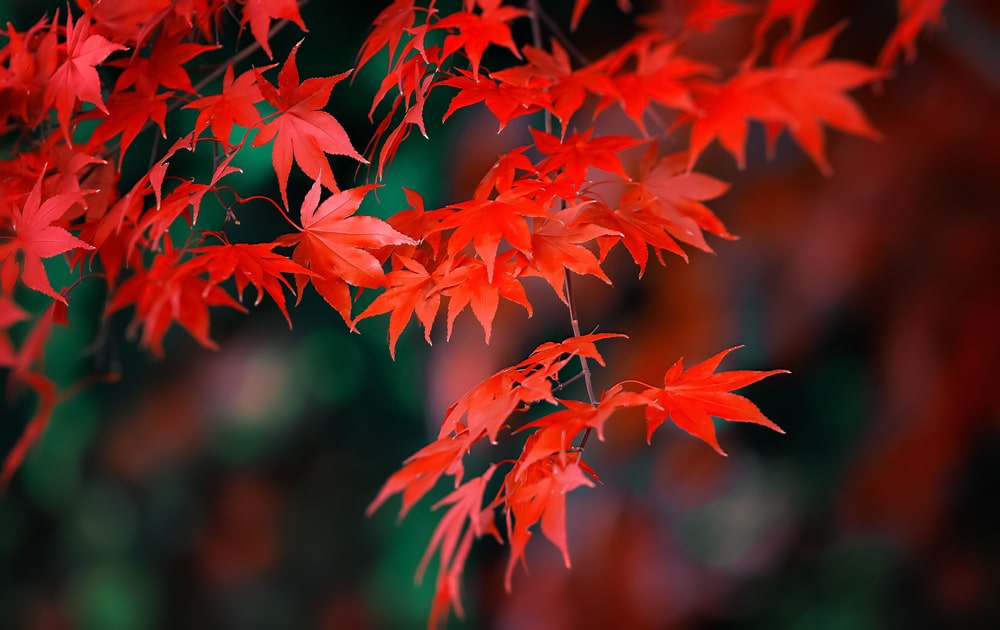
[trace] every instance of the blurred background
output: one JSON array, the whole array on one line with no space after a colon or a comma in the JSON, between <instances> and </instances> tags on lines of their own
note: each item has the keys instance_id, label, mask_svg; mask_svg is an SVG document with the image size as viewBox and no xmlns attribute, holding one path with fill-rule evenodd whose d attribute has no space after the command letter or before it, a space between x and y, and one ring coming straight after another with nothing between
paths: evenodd
<instances>
[{"instance_id":1,"label":"blurred background","mask_svg":"<svg viewBox=\"0 0 1000 630\"><path fill-rule=\"evenodd\" d=\"M726 459L679 430L663 427L647 447L641 418L621 417L586 454L605 484L573 493L567 505L572 571L539 535L528 550L529 573L515 572L513 594L502 590L507 549L487 540L477 545L465 575L466 620L449 620L452 628L809 628L1000 628L1000 186L1000 5L990 0L954 0L946 10L947 27L922 36L916 63L900 66L881 94L857 92L884 142L829 135L832 177L826 179L786 137L768 162L760 129L754 128L748 168L741 173L725 153L710 150L698 168L735 184L713 207L740 241L712 243L718 253L649 267L641 283L628 257L616 250L607 268L616 286L577 282L582 328L625 332L632 338L602 345L610 368L597 374L598 385L634 377L655 384L679 355L691 363L742 342L724 368L792 370L745 391L787 435L748 425L719 427ZM385 317L366 321L357 336L310 290L293 314L294 332L270 303L245 316L213 315L212 332L222 351L205 351L176 329L167 336L167 359L154 362L126 338L127 312L101 327L102 288L95 281L76 288L68 328L55 330L46 370L64 387L95 373L119 371L119 383L94 385L57 407L52 422L0 502L0 628L36 630L419 628L426 624L434 576L414 587L413 574L437 520L425 499L400 524L395 500L369 519L363 510L400 462L434 435L445 408L470 386L551 338L569 336L568 318L549 289L537 284L531 320L517 307L501 308L490 348L469 314L460 318L450 344L438 327L431 349L413 327L403 335L394 363L385 348ZM499 134L489 113L470 110L404 145L377 196L362 211L385 216L403 207L400 185L420 190L430 207L465 196L499 152L524 142L523 127ZM297 59L303 78L347 71L380 3L311 3L302 12L309 29ZM895 21L894 3L823 0L806 29L811 34L849 17L834 54L872 62ZM379 80L376 61L352 83L336 87L330 107L360 148L372 134L366 111ZM629 20L609 2L593 2L576 37L595 56L627 35ZM266 240L281 221L265 204L245 208L233 240ZM11 446L28 418L31 400L0 401L0 446ZM243 157L244 185L277 197L266 150ZM746 22L736 21L704 44L711 53L736 58L747 45ZM38 20L46 3L0 0L0 19L24 30ZM290 26L271 45L282 58L303 35ZM301 200L309 182L295 170L289 197ZM334 157L340 183L351 182L353 165ZM609 116L604 129L628 123Z\"/></svg>"}]
</instances>

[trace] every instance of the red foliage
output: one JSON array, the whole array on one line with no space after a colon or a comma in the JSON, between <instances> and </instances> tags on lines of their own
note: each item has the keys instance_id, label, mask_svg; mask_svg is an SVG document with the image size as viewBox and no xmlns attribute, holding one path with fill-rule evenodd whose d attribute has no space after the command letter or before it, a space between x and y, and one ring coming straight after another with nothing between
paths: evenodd
<instances>
[{"instance_id":1,"label":"red foliage","mask_svg":"<svg viewBox=\"0 0 1000 630\"><path fill-rule=\"evenodd\" d=\"M54 287L41 261L62 255L82 264L92 250L111 294L105 315L134 305L133 331L142 328L140 344L160 357L164 336L175 322L210 349L210 305L238 309L247 284L272 299L291 324L284 291L301 295L310 283L352 329L358 320L389 312L388 349L394 355L399 336L415 314L428 338L446 300L448 335L459 313L470 307L489 342L500 296L533 312L523 279L541 276L568 308L573 336L539 346L531 356L481 382L447 410L438 439L412 456L386 483L370 509L401 493L403 515L446 475L457 488L434 507L448 506L419 571L437 548L441 562L430 625L445 621L450 606L461 614L460 577L473 540L487 533L501 538L494 519L502 510L511 547L506 586L536 524L568 561L566 494L597 479L583 458L585 442L623 408L644 407L650 434L668 418L719 451L712 416L778 428L736 390L781 370L714 372L727 350L684 372L680 360L666 372L663 388L624 381L598 394L592 387L590 362L604 363L594 343L622 334L581 335L570 280L571 272L612 282L603 266L611 250L622 244L643 274L651 248L662 263L664 250L687 260L684 245L711 252L704 234L733 238L705 203L727 192L728 183L692 169L714 139L744 167L749 122L762 123L770 141L786 130L824 173L829 173L823 126L870 138L879 136L847 91L883 80L901 51L911 57L915 40L924 26L939 22L942 0L900 0L900 26L890 35L876 67L827 57L843 23L803 39L816 0L770 0L754 24L750 51L725 63L700 58L688 43L725 20L751 13L749 6L718 0L690 0L669 20L683 29L657 29L664 12L637 20L644 28L594 61L581 55L536 0L522 6L500 0L465 0L460 10L445 14L433 3L397 0L380 13L358 55L359 69L388 48L388 68L370 110L389 100L369 151L381 175L414 125L426 136L425 107L430 92L444 89L452 95L444 120L460 109L483 102L503 127L536 113L530 144L501 154L470 197L428 211L418 193L407 191L410 207L384 220L356 213L372 185L338 188L327 155L344 156L368 165L328 107L332 91L351 71L300 80L293 46L272 83L265 75L273 66L236 71L241 55L207 73L192 60L215 47L215 34L230 13L270 58L271 20L286 20L307 30L295 0L200 0L111 4L78 0L83 15L42 20L24 33L9 29L0 56L0 117L11 151L0 167L0 365L11 368L10 381L30 386L41 398L38 411L4 465L7 480L47 422L58 395L39 365L52 321L62 322L74 285ZM239 170L229 165L254 132L253 146L269 145L281 198L272 205L299 230L261 243L236 243L198 223L204 196L232 194ZM139 133L155 125L165 135L167 116L181 105L198 111L196 122L134 182L121 182L123 156ZM478 442L516 439L529 431L517 460L492 463L483 474L463 483L465 454ZM167 177L172 155L203 146L216 150L209 182ZM293 160L314 183L302 202L297 226L289 216L288 181ZM634 123L636 133L604 133L597 119L616 108ZM20 286L54 301L44 314L29 315L16 301ZM512 431L514 414L544 402L561 408ZM587 401L557 398L555 394L580 375L586 383ZM493 499L484 503L485 490L498 466L512 464ZM353 314L360 289L381 291L365 310ZM518 41L511 26L529 21L535 34L531 42ZM568 26L575 31L590 2L576 0ZM6 336L12 326L31 327L18 348ZM192 235L176 246L169 232L185 222ZM485 67L487 50L510 63L506 68ZM647 144L636 171L627 156L640 144ZM237 194L226 221L245 201ZM211 79L222 76L221 88L210 91ZM660 138L675 148L661 155ZM51 113L59 131L44 123Z\"/></svg>"}]
</instances>

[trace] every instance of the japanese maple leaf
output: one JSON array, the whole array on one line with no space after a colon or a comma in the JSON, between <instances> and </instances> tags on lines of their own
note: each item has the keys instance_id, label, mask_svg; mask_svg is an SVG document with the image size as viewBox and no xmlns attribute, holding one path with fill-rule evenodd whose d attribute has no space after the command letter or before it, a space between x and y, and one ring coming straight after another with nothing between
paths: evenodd
<instances>
[{"instance_id":1,"label":"japanese maple leaf","mask_svg":"<svg viewBox=\"0 0 1000 630\"><path fill-rule=\"evenodd\" d=\"M546 92L533 87L527 87L498 82L490 78L475 77L469 72L460 68L455 76L440 82L442 85L458 88L459 92L452 98L441 121L446 121L456 110L481 102L498 119L500 131L504 129L513 119L536 112L544 106L548 106L550 100Z\"/></svg>"},{"instance_id":2,"label":"japanese maple leaf","mask_svg":"<svg viewBox=\"0 0 1000 630\"><path fill-rule=\"evenodd\" d=\"M193 225L195 221L191 217L191 207L210 189L204 184L188 181L184 181L163 198L162 202L158 200L156 208L147 212L137 224L130 241L129 246L130 250L136 247L140 240L144 238L144 244L153 246L166 235L171 226L182 216L186 217L189 225Z\"/></svg>"},{"instance_id":3,"label":"japanese maple leaf","mask_svg":"<svg viewBox=\"0 0 1000 630\"><path fill-rule=\"evenodd\" d=\"M0 59L6 62L6 67L0 64L0 121L6 121L10 117L18 118L26 123L27 128L36 128L48 115L48 107L44 87L55 70L57 63L57 29L49 26L48 19L44 17L24 33L19 33L8 23L5 35L7 39L5 46L0 51Z\"/></svg>"},{"instance_id":4,"label":"japanese maple leaf","mask_svg":"<svg viewBox=\"0 0 1000 630\"><path fill-rule=\"evenodd\" d=\"M785 432L772 422L749 399L731 392L775 374L787 373L787 370L714 372L723 358L739 346L725 350L685 371L681 358L664 374L664 388L649 388L643 393L655 402L646 408L647 438L669 417L676 425L707 443L722 455L726 455L719 445L712 416L716 416L729 421L748 422L762 425L781 433Z\"/></svg>"},{"instance_id":5,"label":"japanese maple leaf","mask_svg":"<svg viewBox=\"0 0 1000 630\"><path fill-rule=\"evenodd\" d=\"M522 403L532 403L544 400L553 404L557 402L552 393L552 381L566 364L575 357L586 357L604 365L603 359L595 346L595 341L624 335L605 333L572 337L558 343L550 342L538 346L528 358L514 366L501 370L471 389L449 408L439 432L439 437L466 432L475 437L484 435L494 444L508 417Z\"/></svg>"},{"instance_id":6,"label":"japanese maple leaf","mask_svg":"<svg viewBox=\"0 0 1000 630\"><path fill-rule=\"evenodd\" d=\"M287 183L293 158L305 173L334 192L339 191L325 154L345 155L367 164L366 160L353 148L345 130L333 116L322 110L329 100L332 89L339 81L348 76L349 72L331 77L307 79L300 84L296 64L297 44L279 72L277 88L268 82L259 71L255 71L261 93L268 102L278 110L277 115L260 130L253 142L253 146L261 146L273 140L272 157L283 202L288 208Z\"/></svg>"},{"instance_id":7,"label":"japanese maple leaf","mask_svg":"<svg viewBox=\"0 0 1000 630\"><path fill-rule=\"evenodd\" d=\"M603 358L596 348L595 341L625 336L617 333L603 333L570 337L561 342L547 342L537 347L528 358L509 369L508 373L513 374L518 384L517 395L523 402L532 403L544 400L552 404L559 404L553 395L552 383L567 364L575 358L595 360L599 365L604 365Z\"/></svg>"},{"instance_id":8,"label":"japanese maple leaf","mask_svg":"<svg viewBox=\"0 0 1000 630\"><path fill-rule=\"evenodd\" d=\"M66 59L55 71L45 89L45 102L56 106L57 118L68 142L70 137L69 120L74 106L77 100L85 101L93 104L104 113L108 113L101 94L100 78L95 67L106 59L108 55L126 47L111 42L102 36L90 34L90 19L86 14L74 23L71 14L67 13L67 24Z\"/></svg>"},{"instance_id":9,"label":"japanese maple leaf","mask_svg":"<svg viewBox=\"0 0 1000 630\"><path fill-rule=\"evenodd\" d=\"M657 213L655 205L647 202L640 203L624 203L613 209L601 203L590 204L583 212L579 220L601 226L610 232L621 236L611 236L599 237L602 260L610 249L619 242L623 244L639 268L639 275L643 276L649 255L648 248L652 247L662 263L662 251L668 251L687 260L687 256L671 235L671 230L675 229L675 225Z\"/></svg>"},{"instance_id":10,"label":"japanese maple leaf","mask_svg":"<svg viewBox=\"0 0 1000 630\"><path fill-rule=\"evenodd\" d=\"M520 60L521 56L507 22L529 14L526 10L503 5L503 0L478 0L478 4L482 11L480 15L467 11L453 12L433 26L437 29L455 29L459 32L447 36L444 43L444 57L448 56L462 48L470 63L474 80L478 81L481 58L486 49L492 44L506 48Z\"/></svg>"},{"instance_id":11,"label":"japanese maple leaf","mask_svg":"<svg viewBox=\"0 0 1000 630\"><path fill-rule=\"evenodd\" d=\"M781 64L772 88L775 99L779 101L791 118L787 128L794 139L810 156L824 174L830 175L832 170L825 157L825 144L822 123L848 133L872 139L880 139L881 135L871 124L860 107L842 92L883 78L883 71L854 62L833 60L823 62L837 34L842 30L844 22L800 44Z\"/></svg>"},{"instance_id":12,"label":"japanese maple leaf","mask_svg":"<svg viewBox=\"0 0 1000 630\"><path fill-rule=\"evenodd\" d=\"M566 494L574 489L582 486L593 487L594 483L584 470L579 459L579 451L548 457L524 468L516 467L505 478L504 486L507 508L507 525L511 551L505 575L505 584L507 591L511 591L513 570L519 560L524 564L524 552L531 535L530 528L540 521L543 534L561 551L567 568L571 566L566 537Z\"/></svg>"},{"instance_id":13,"label":"japanese maple leaf","mask_svg":"<svg viewBox=\"0 0 1000 630\"><path fill-rule=\"evenodd\" d=\"M356 318L355 322L365 318L390 312L389 335L389 344L390 354L394 358L395 348L399 337L414 313L424 329L426 342L431 343L430 333L441 302L440 285L442 277L437 269L432 273L417 261L398 254L395 258L402 264L402 268L389 272L386 276L387 289L381 294Z\"/></svg>"},{"instance_id":14,"label":"japanese maple leaf","mask_svg":"<svg viewBox=\"0 0 1000 630\"><path fill-rule=\"evenodd\" d=\"M602 69L611 75L614 88L612 93L604 95L597 108L598 113L616 101L645 135L644 115L653 102L682 111L696 111L697 107L692 99L690 83L694 77L715 73L714 67L676 54L678 42L665 40L661 34L647 33L636 37L620 49L595 65L595 69Z\"/></svg>"},{"instance_id":15,"label":"japanese maple leaf","mask_svg":"<svg viewBox=\"0 0 1000 630\"><path fill-rule=\"evenodd\" d=\"M641 15L637 19L637 23L648 29L668 31L676 27L678 12L682 10L684 17L682 32L691 31L702 33L708 33L715 30L716 24L728 18L755 12L755 8L747 5L735 3L730 0L679 0L680 8L674 3L650 14Z\"/></svg>"},{"instance_id":16,"label":"japanese maple leaf","mask_svg":"<svg viewBox=\"0 0 1000 630\"><path fill-rule=\"evenodd\" d=\"M532 370L541 369L550 365L565 356L578 356L595 360L600 365L604 365L603 357L596 348L595 342L607 339L627 337L618 333L596 333L585 335L570 337L560 342L546 342L537 347L528 358L519 363L515 367L521 369L528 368Z\"/></svg>"},{"instance_id":17,"label":"japanese maple leaf","mask_svg":"<svg viewBox=\"0 0 1000 630\"><path fill-rule=\"evenodd\" d=\"M446 473L456 477L456 483L460 482L463 470L462 459L469 446L468 433L460 437L444 436L424 447L406 459L402 467L389 477L365 512L370 516L391 496L402 492L402 506L398 517L402 519L413 505L436 485L439 479Z\"/></svg>"},{"instance_id":18,"label":"japanese maple leaf","mask_svg":"<svg viewBox=\"0 0 1000 630\"><path fill-rule=\"evenodd\" d=\"M831 170L826 160L822 123L849 133L876 139L881 136L871 125L860 108L843 92L882 78L881 71L854 62L833 60L823 61L836 35L844 26L838 25L805 41L779 61L775 68L750 70L740 73L723 87L704 105L705 115L697 119L692 126L688 167L692 167L700 154L713 138L718 137L723 146L736 158L740 168L744 166L747 118L773 123L772 128L785 128L826 175Z\"/></svg>"},{"instance_id":19,"label":"japanese maple leaf","mask_svg":"<svg viewBox=\"0 0 1000 630\"><path fill-rule=\"evenodd\" d=\"M407 111L399 125L386 137L379 152L377 178L381 181L385 169L390 165L400 144L408 137L412 127L416 126L424 137L428 137L424 123L423 114L427 94L433 81L433 76L427 76L421 89L415 91L415 102ZM384 119L387 123L390 118Z\"/></svg>"},{"instance_id":20,"label":"japanese maple leaf","mask_svg":"<svg viewBox=\"0 0 1000 630\"><path fill-rule=\"evenodd\" d=\"M217 284L232 276L235 280L239 302L243 301L242 297L245 289L250 283L258 291L255 305L259 305L265 293L272 299L279 308L291 328L292 324L286 306L283 288L292 290L291 286L282 274L290 274L313 275L310 271L286 257L272 251L277 243L261 243L259 244L228 244L207 246L191 250L191 253L198 256L195 260L208 271L210 283Z\"/></svg>"},{"instance_id":21,"label":"japanese maple leaf","mask_svg":"<svg viewBox=\"0 0 1000 630\"><path fill-rule=\"evenodd\" d=\"M241 22L241 26L249 24L252 35L269 57L273 59L273 55L270 47L268 38L271 19L283 19L292 20L303 32L309 32L299 12L298 2L294 0L245 0Z\"/></svg>"},{"instance_id":22,"label":"japanese maple leaf","mask_svg":"<svg viewBox=\"0 0 1000 630\"><path fill-rule=\"evenodd\" d=\"M797 42L801 37L806 21L814 8L817 0L769 0L763 15L757 23L754 34L754 40L753 49L744 62L744 68L752 65L765 45L765 37L770 27L779 21L786 18L791 22L791 31L787 39L791 43Z\"/></svg>"},{"instance_id":23,"label":"japanese maple leaf","mask_svg":"<svg viewBox=\"0 0 1000 630\"><path fill-rule=\"evenodd\" d=\"M295 246L292 259L317 275L311 279L316 289L347 322L351 323L351 310L350 294L346 284L363 287L379 287L385 284L385 274L378 258L370 252L389 245L416 244L415 240L397 231L379 218L368 216L353 216L365 195L376 186L369 185L350 189L335 194L320 203L321 191L318 178L303 201L300 214L302 227L299 233L281 237L274 242L282 246ZM296 277L299 293L310 278L299 273Z\"/></svg>"},{"instance_id":24,"label":"japanese maple leaf","mask_svg":"<svg viewBox=\"0 0 1000 630\"><path fill-rule=\"evenodd\" d=\"M530 147L524 146L512 150L499 156L497 160L487 173L483 176L474 193L474 198L488 198L494 189L499 193L510 191L514 186L515 181L518 181L518 170L526 173L537 174L537 170L531 160L524 153Z\"/></svg>"},{"instance_id":25,"label":"japanese maple leaf","mask_svg":"<svg viewBox=\"0 0 1000 630\"><path fill-rule=\"evenodd\" d=\"M147 32L148 26L155 24L157 15L162 16L164 10L179 2L168 0L131 0L127 2L109 2L105 0L74 0L78 6L94 19L94 24L103 34L116 41L127 41L142 44L141 33Z\"/></svg>"},{"instance_id":26,"label":"japanese maple leaf","mask_svg":"<svg viewBox=\"0 0 1000 630\"><path fill-rule=\"evenodd\" d=\"M946 0L898 0L900 17L898 25L889 38L879 55L878 66L884 70L891 68L900 54L905 53L905 57L908 62L913 60L916 56L916 39L926 26L940 24L942 20L942 11Z\"/></svg>"},{"instance_id":27,"label":"japanese maple leaf","mask_svg":"<svg viewBox=\"0 0 1000 630\"><path fill-rule=\"evenodd\" d=\"M141 343L159 357L164 355L162 340L172 323L177 322L187 330L202 346L213 349L218 347L209 336L209 306L226 306L245 312L244 308L219 286L201 277L200 263L186 264L180 261L182 251L172 248L166 238L164 252L155 257L149 269L141 270L122 284L112 298L105 312L110 314L131 304L135 304L135 316L130 326L130 331L134 331L141 325L143 329Z\"/></svg>"},{"instance_id":28,"label":"japanese maple leaf","mask_svg":"<svg viewBox=\"0 0 1000 630\"><path fill-rule=\"evenodd\" d=\"M532 127L531 132L538 150L547 156L537 166L542 173L549 173L561 170L563 175L573 184L579 186L586 180L587 170L592 167L616 174L627 180L629 176L624 170L617 153L641 143L639 139L630 136L612 135L592 139L593 127L581 133L574 133L563 139Z\"/></svg>"},{"instance_id":29,"label":"japanese maple leaf","mask_svg":"<svg viewBox=\"0 0 1000 630\"><path fill-rule=\"evenodd\" d=\"M131 91L113 93L109 99L108 108L110 115L95 128L88 141L88 146L98 152L102 143L121 133L119 157L119 167L124 156L131 143L151 120L160 128L161 137L166 137L165 126L168 99L174 94L169 90L161 93ZM85 113L81 118L90 118L90 113Z\"/></svg>"},{"instance_id":30,"label":"japanese maple leaf","mask_svg":"<svg viewBox=\"0 0 1000 630\"><path fill-rule=\"evenodd\" d=\"M522 401L517 385L519 379L509 368L494 374L471 389L448 408L438 435L440 439L452 434L459 435L467 433L476 439L485 434L492 444L496 444L500 432L509 417Z\"/></svg>"},{"instance_id":31,"label":"japanese maple leaf","mask_svg":"<svg viewBox=\"0 0 1000 630\"><path fill-rule=\"evenodd\" d=\"M558 403L567 408L546 415L521 427L518 432L531 429L537 429L530 441L526 444L518 461L519 467L524 468L551 455L570 452L572 446L571 442L577 434L586 429L594 429L599 439L603 441L603 428L607 421L617 411L625 408L649 405L653 401L643 394L625 390L622 384L618 384L603 393L597 405L573 400L558 400Z\"/></svg>"},{"instance_id":32,"label":"japanese maple leaf","mask_svg":"<svg viewBox=\"0 0 1000 630\"><path fill-rule=\"evenodd\" d=\"M593 275L610 285L611 281L600 266L600 262L592 252L581 244L590 242L602 236L621 236L621 234L592 223L573 223L580 208L568 208L553 216L557 220L547 220L532 232L532 261L539 275L545 279L564 303L568 303L564 288L566 270L570 270L580 275Z\"/></svg>"},{"instance_id":33,"label":"japanese maple leaf","mask_svg":"<svg viewBox=\"0 0 1000 630\"><path fill-rule=\"evenodd\" d=\"M494 78L508 85L512 85L543 94L548 98L544 100L538 99L536 104L547 108L561 121L564 132L573 115L583 106L588 93L601 94L613 93L615 89L606 73L598 66L592 65L573 71L568 52L554 39L551 44L552 52L526 45L522 51L528 63L490 74ZM540 87L534 84L539 80L544 81Z\"/></svg>"},{"instance_id":34,"label":"japanese maple leaf","mask_svg":"<svg viewBox=\"0 0 1000 630\"><path fill-rule=\"evenodd\" d=\"M7 279L16 277L10 270L16 265L15 254L20 251L23 257L20 278L27 287L44 294L66 304L65 298L53 289L48 279L42 260L79 248L94 249L91 245L74 236L64 228L54 224L81 199L78 194L57 194L42 200L42 185L44 177L43 172L36 181L23 206L15 209L11 221L15 236L9 241L0 245L0 259L3 268L0 274L4 280L4 291L9 293L12 288Z\"/></svg>"},{"instance_id":35,"label":"japanese maple leaf","mask_svg":"<svg viewBox=\"0 0 1000 630\"><path fill-rule=\"evenodd\" d=\"M450 339L455 319L466 307L470 307L483 329L486 343L490 343L492 326L499 304L499 298L503 297L524 307L530 317L532 313L532 307L528 299L523 286L518 279L521 273L521 266L512 258L496 261L492 281L488 277L488 271L483 261L475 258L467 258L448 274L444 291L449 298L447 313L447 338Z\"/></svg>"},{"instance_id":36,"label":"japanese maple leaf","mask_svg":"<svg viewBox=\"0 0 1000 630\"><path fill-rule=\"evenodd\" d=\"M494 512L500 501L496 500L484 507L482 503L486 486L496 469L496 465L491 465L484 474L464 483L432 507L436 510L445 505L451 505L436 528L418 569L416 581L420 581L435 550L440 550L440 567L428 627L436 628L447 619L449 607L454 609L459 619L464 615L460 597L461 577L473 539L489 533L500 543L500 535L495 526Z\"/></svg>"},{"instance_id":37,"label":"japanese maple leaf","mask_svg":"<svg viewBox=\"0 0 1000 630\"><path fill-rule=\"evenodd\" d=\"M205 45L184 41L185 32L172 35L159 34L147 57L134 57L111 64L125 67L115 83L115 91L121 91L134 84L138 92L155 92L158 86L190 92L195 92L184 64L206 51L217 49L218 45Z\"/></svg>"},{"instance_id":38,"label":"japanese maple leaf","mask_svg":"<svg viewBox=\"0 0 1000 630\"><path fill-rule=\"evenodd\" d=\"M452 257L468 244L473 243L476 252L486 265L488 280L492 281L497 253L501 240L506 239L515 249L530 255L531 234L524 217L549 217L548 211L533 200L514 192L508 192L491 199L471 200L450 206L457 211L442 221L441 229L455 228L448 242L448 254Z\"/></svg>"},{"instance_id":39,"label":"japanese maple leaf","mask_svg":"<svg viewBox=\"0 0 1000 630\"><path fill-rule=\"evenodd\" d=\"M357 69L361 68L378 52L388 45L389 67L391 68L394 55L404 33L413 26L416 13L414 0L394 0L392 4L381 11L372 22L372 29L363 43L358 55Z\"/></svg>"},{"instance_id":40,"label":"japanese maple leaf","mask_svg":"<svg viewBox=\"0 0 1000 630\"><path fill-rule=\"evenodd\" d=\"M655 212L671 224L666 228L674 238L705 251L712 251L704 239L703 230L727 239L736 239L726 229L721 221L701 202L719 197L729 189L729 184L704 174L686 170L687 155L681 152L657 159L654 142L640 164L640 176L636 190L638 199L656 200Z\"/></svg>"},{"instance_id":41,"label":"japanese maple leaf","mask_svg":"<svg viewBox=\"0 0 1000 630\"><path fill-rule=\"evenodd\" d=\"M791 39L796 40L800 38L807 19L816 5L816 0L769 0L763 16L757 26L757 37L761 37L770 26L781 19L787 18L791 21L792 35Z\"/></svg>"},{"instance_id":42,"label":"japanese maple leaf","mask_svg":"<svg viewBox=\"0 0 1000 630\"><path fill-rule=\"evenodd\" d=\"M688 168L693 168L698 158L712 140L717 138L722 146L734 157L740 170L745 167L745 150L748 118L753 118L769 120L789 120L784 111L775 101L768 89L772 77L765 71L748 71L737 75L721 86L705 84L702 88L702 94L698 101L702 114L694 120L690 136Z\"/></svg>"},{"instance_id":43,"label":"japanese maple leaf","mask_svg":"<svg viewBox=\"0 0 1000 630\"><path fill-rule=\"evenodd\" d=\"M260 125L261 117L255 105L264 99L257 85L257 74L252 70L248 70L235 79L232 66L228 65L224 73L221 92L196 99L184 107L199 110L194 128L197 135L210 125L213 137L223 143L225 147L229 148L233 128L236 124L246 128L254 128ZM269 68L265 67L257 70L263 71Z\"/></svg>"}]
</instances>

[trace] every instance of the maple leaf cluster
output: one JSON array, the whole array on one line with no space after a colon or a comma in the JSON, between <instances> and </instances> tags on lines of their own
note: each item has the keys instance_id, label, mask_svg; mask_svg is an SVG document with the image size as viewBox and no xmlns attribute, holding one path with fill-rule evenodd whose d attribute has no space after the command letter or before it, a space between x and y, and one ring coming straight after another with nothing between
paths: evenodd
<instances>
[{"instance_id":1,"label":"maple leaf cluster","mask_svg":"<svg viewBox=\"0 0 1000 630\"><path fill-rule=\"evenodd\" d=\"M750 121L762 124L770 145L785 131L826 174L825 128L872 138L880 136L847 92L884 79L901 53L911 56L920 31L940 20L942 0L901 0L900 21L875 65L827 58L843 22L806 38L805 27L816 0L769 0L760 6L723 0L688 0L638 18L634 35L593 61L578 51L539 1L465 0L452 12L418 0L395 0L380 12L358 53L356 71L387 61L369 113L375 127L365 158L328 108L334 88L353 71L300 78L296 46L276 65L245 66L247 55L258 48L274 60L270 36L286 23L308 31L295 0L148 0L127 4L79 0L22 32L8 25L0 53L0 126L5 144L0 166L0 368L40 397L38 410L4 464L2 481L10 479L32 442L40 436L59 396L42 363L51 325L64 324L73 288L85 278L101 278L108 292L103 316L131 308L131 330L154 355L163 356L165 335L176 323L204 347L216 348L210 334L211 306L245 311L244 292L252 284L258 305L266 295L292 325L287 300L313 287L353 331L362 319L388 314L389 353L414 315L429 341L442 308L449 338L456 318L469 308L490 341L500 298L534 311L523 282L540 277L569 311L573 336L539 346L531 356L474 387L448 410L438 439L416 453L387 481L371 508L401 492L404 514L447 475L456 488L435 507L447 507L419 572L438 549L440 562L431 626L461 610L460 577L473 540L487 533L502 538L497 524L502 513L511 550L506 586L536 523L568 560L565 494L598 478L583 459L583 445L621 408L643 408L650 434L668 419L720 452L712 417L778 428L736 390L777 371L715 372L726 351L685 371L679 361L667 370L662 388L626 380L597 395L591 385L590 362L604 363L594 343L617 335L581 335L569 280L574 273L612 283L603 265L620 244L643 275L651 253L663 264L667 253L687 261L689 249L712 251L705 235L733 238L706 203L726 193L728 183L694 169L708 146L717 141L743 168ZM499 154L470 197L429 209L418 191L406 190L407 208L388 211L386 220L357 213L374 184L339 187L329 156L365 164L379 181L414 128L427 137L426 107L432 91L449 95L442 123L464 107L483 106L496 117L500 131L516 123L529 126L531 142ZM268 147L280 195L270 203L292 227L263 243L232 242L230 233L198 223L204 199L222 202L229 226L245 203L234 158L249 147ZM688 44L730 19L755 19L750 51L728 66L698 58ZM519 439L526 435L520 456L464 481L464 458L475 443ZM137 178L122 175L125 158L139 134L154 130L169 141ZM253 40L243 52L219 64L205 64L225 28L247 28ZM211 152L213 167L192 177L174 164L180 153ZM300 204L288 194L293 164L314 183ZM632 132L603 133L597 121L609 111L631 120ZM560 408L512 431L514 414L545 403ZM168 137L166 118L182 107L194 111L194 124ZM580 375L587 383L588 401L558 398L555 393ZM79 278L55 287L45 260L62 260ZM24 309L21 291L34 291L50 302L39 314ZM568 31L585 21L589 0L575 0ZM484 501L490 481L503 465L510 465L494 498ZM533 27L530 42L515 35L518 23ZM362 291L376 292L366 308L355 308ZM7 332L16 326L26 330L16 345ZM177 226L187 226L187 240L174 243Z\"/></svg>"}]
</instances>

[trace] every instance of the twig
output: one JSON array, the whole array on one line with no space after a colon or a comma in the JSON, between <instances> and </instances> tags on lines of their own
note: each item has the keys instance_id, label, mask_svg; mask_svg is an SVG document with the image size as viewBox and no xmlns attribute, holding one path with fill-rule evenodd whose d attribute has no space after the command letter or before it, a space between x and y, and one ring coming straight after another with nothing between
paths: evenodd
<instances>
[{"instance_id":1,"label":"twig","mask_svg":"<svg viewBox=\"0 0 1000 630\"><path fill-rule=\"evenodd\" d=\"M581 333L573 294L570 274L568 270L564 272L564 284L572 328L575 337L580 337ZM581 367L589 400L592 405L597 406L597 401L592 382L592 377L587 358L581 355L580 357ZM577 449L582 451L586 444L592 432L592 428L588 427L585 432Z\"/></svg>"},{"instance_id":2,"label":"twig","mask_svg":"<svg viewBox=\"0 0 1000 630\"><path fill-rule=\"evenodd\" d=\"M529 6L532 11L533 15L537 15L569 54L578 62L583 65L589 65L592 61L574 45L570 39L553 18L539 6L537 0L529 0ZM535 47L540 47L537 43Z\"/></svg>"}]
</instances>

